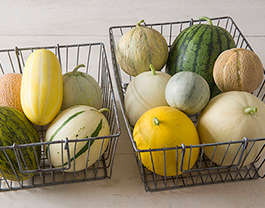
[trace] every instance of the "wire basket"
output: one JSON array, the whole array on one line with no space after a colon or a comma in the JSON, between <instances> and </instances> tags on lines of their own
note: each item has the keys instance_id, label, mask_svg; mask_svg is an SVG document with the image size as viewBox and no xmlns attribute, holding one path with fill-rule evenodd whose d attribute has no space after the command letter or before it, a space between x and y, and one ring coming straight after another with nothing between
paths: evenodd
<instances>
[{"instance_id":1,"label":"wire basket","mask_svg":"<svg viewBox=\"0 0 265 208\"><path fill-rule=\"evenodd\" d=\"M109 34L112 60L116 83L118 91L118 96L122 113L132 146L135 152L135 156L142 180L146 191L155 191L172 189L209 184L264 178L264 170L262 170L264 159L263 149L264 149L265 138L254 139L242 138L242 141L237 142L228 140L228 142L222 143L206 144L202 144L194 146L185 146L185 145L169 148L142 150L138 149L133 139L133 126L130 126L124 107L124 99L126 88L133 78L121 70L117 62L115 51L116 51L116 45L122 35L137 25L126 25L124 26L114 26L109 28ZM145 26L153 28L160 32L165 37L169 48L181 31L194 24L201 24L203 20L192 20L173 22L149 24L145 24ZM164 173L166 173L166 155L173 150L178 164L175 166L183 173L180 175L170 176L162 176L154 173L154 167L153 158L155 154L160 152L164 160ZM253 50L244 36L231 17L220 17L211 19L213 24L225 28L231 34L235 41L237 48L244 48ZM223 161L230 149L237 148L237 151L231 164L227 165L216 165L212 159L218 146L225 146L226 152L223 156ZM190 161L191 152L199 148L199 156L195 165L191 168L183 169L184 158L188 156ZM153 168L151 172L142 164L141 154L149 154L151 163ZM249 166L243 164L254 149L258 152L255 160ZM264 80L261 87L253 93L263 101L264 99ZM207 148L213 148L213 153L211 158L206 157L204 153ZM195 125L197 124L199 113L189 116ZM164 67L161 71L165 71ZM259 146L258 151L256 146ZM178 158L181 157L179 162Z\"/></svg>"},{"instance_id":2,"label":"wire basket","mask_svg":"<svg viewBox=\"0 0 265 208\"><path fill-rule=\"evenodd\" d=\"M28 144L14 144L11 146L0 146L0 152L1 158L7 160L16 178L12 181L7 179L0 168L0 191L16 190L21 189L53 185L87 181L111 178L114 159L118 139L121 134L117 110L110 73L104 44L100 43L93 43L91 44L65 45L60 45L41 47L35 47L21 48L15 47L14 49L0 50L0 75L8 73L23 73L25 62L30 54L37 49L44 48L52 51L58 58L61 64L63 74L64 73L71 71L79 64L84 64L86 68L81 68L78 70L92 75L97 81L101 88L103 95L103 107L110 110L104 113L110 127L110 136L106 136L80 139L64 139L60 141L44 142L45 133L49 125L43 126L35 126L40 136L40 142ZM75 146L80 142L84 142L88 145L87 158L89 157L89 148L93 141L102 139L101 147L106 139L108 139L108 144L107 149L103 153L101 148L97 161L91 166L87 167L82 171L67 172L66 170L70 168L71 164L75 165L75 157L70 158L69 149L70 144ZM63 161L62 155L62 164L68 162L68 167L53 167L50 161L52 161L45 156L50 154L44 152L45 146L50 146L54 145L61 145L61 149L66 149L67 161ZM24 157L24 151L33 151L37 164L37 168L32 170L28 169L28 165ZM16 173L18 170L30 178L22 182ZM11 162L11 155L16 156L17 165ZM41 154L38 158L37 150L40 149Z\"/></svg>"}]
</instances>

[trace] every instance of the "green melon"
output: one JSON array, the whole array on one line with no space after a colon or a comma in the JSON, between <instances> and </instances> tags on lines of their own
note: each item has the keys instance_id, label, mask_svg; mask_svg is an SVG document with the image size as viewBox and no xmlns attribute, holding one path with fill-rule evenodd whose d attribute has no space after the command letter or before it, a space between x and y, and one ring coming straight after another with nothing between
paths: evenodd
<instances>
[{"instance_id":1,"label":"green melon","mask_svg":"<svg viewBox=\"0 0 265 208\"><path fill-rule=\"evenodd\" d=\"M228 31L221 27L213 25L210 19L206 17L203 17L199 19L207 20L209 24L196 24L189 27L185 29L177 36L172 45L170 49L169 56L166 66L166 72L172 76L176 73L182 71L191 71L196 73L200 75L208 82L211 92L211 97L213 97L221 92L215 84L213 77L213 67L216 60L220 54L224 51L228 49L235 48L236 45L232 37Z\"/></svg>"},{"instance_id":2,"label":"green melon","mask_svg":"<svg viewBox=\"0 0 265 208\"><path fill-rule=\"evenodd\" d=\"M187 71L183 71L177 73L171 77L166 86L165 93L165 97L167 102L170 106L178 109L182 111L187 114L193 114L197 113L203 109L207 104L209 100L210 96L210 91L209 86L205 79L197 73Z\"/></svg>"},{"instance_id":3,"label":"green melon","mask_svg":"<svg viewBox=\"0 0 265 208\"><path fill-rule=\"evenodd\" d=\"M81 64L76 67L75 67L73 71L63 74L63 99L62 103L61 110L62 111L72 106L77 105L87 105L93 107L97 109L101 109L103 104L103 96L102 91L99 84L97 82L92 76L86 73L77 70L81 67L86 67L82 64Z\"/></svg>"},{"instance_id":4,"label":"green melon","mask_svg":"<svg viewBox=\"0 0 265 208\"><path fill-rule=\"evenodd\" d=\"M5 107L1 106L0 109L0 164L0 175L4 176L6 179L14 181L23 181L28 179L34 175L34 173L28 174L24 174L20 172L15 154L13 148L6 148L16 144L27 144L40 142L39 136L36 129L29 121L24 114L17 110L9 107ZM40 160L41 154L40 146L35 146L36 154L38 158L35 157L34 151L33 147L21 147L20 149L23 157L20 158L23 170L35 170L38 168L36 162Z\"/></svg>"}]
</instances>

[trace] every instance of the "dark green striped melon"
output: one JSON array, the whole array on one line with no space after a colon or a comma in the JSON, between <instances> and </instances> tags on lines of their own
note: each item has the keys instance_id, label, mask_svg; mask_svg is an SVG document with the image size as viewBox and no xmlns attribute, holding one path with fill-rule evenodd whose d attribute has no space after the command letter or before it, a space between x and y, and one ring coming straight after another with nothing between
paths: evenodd
<instances>
[{"instance_id":1,"label":"dark green striped melon","mask_svg":"<svg viewBox=\"0 0 265 208\"><path fill-rule=\"evenodd\" d=\"M168 45L164 37L156 30L152 28L145 26L140 25L140 21L137 26L126 32L120 39L117 45L116 54L117 61L122 70L131 76L135 76L145 71L150 71L149 65L152 64L157 71L161 70L165 65L167 61L168 57Z\"/></svg>"},{"instance_id":2,"label":"dark green striped melon","mask_svg":"<svg viewBox=\"0 0 265 208\"><path fill-rule=\"evenodd\" d=\"M202 16L201 20L207 20L209 24L196 24L189 27L185 29L177 36L172 45L170 49L168 60L166 66L166 72L172 76L176 73L182 71L191 71L196 73L200 75L208 82L211 92L211 97L213 97L221 92L218 88L214 82L213 75L213 67L216 60L219 55L224 51L228 49L235 48L236 46L233 38L228 31L221 27L212 25L211 19Z\"/></svg>"},{"instance_id":3,"label":"dark green striped melon","mask_svg":"<svg viewBox=\"0 0 265 208\"><path fill-rule=\"evenodd\" d=\"M7 147L11 147L14 144L27 144L40 142L39 136L36 129L29 121L24 114L17 110L9 107L5 107L1 106L0 109L0 171L1 169L0 175L4 176L6 179L14 181L23 181L28 179L34 175L34 173L26 174L21 173L19 169L16 157L13 149ZM35 156L33 147L21 147L20 149L23 156L20 158L23 170L37 170L38 166L37 160L39 163L41 153L40 146L36 144L35 148L36 156Z\"/></svg>"},{"instance_id":4,"label":"dark green striped melon","mask_svg":"<svg viewBox=\"0 0 265 208\"><path fill-rule=\"evenodd\" d=\"M78 141L80 139L84 139L94 137L108 136L110 133L110 128L106 119L102 112L106 109L105 108L98 110L93 107L85 105L76 105L66 109L59 114L53 121L49 126L46 132L44 141L56 141L68 138L70 140L78 140L75 142L68 142L69 146L70 160L71 165L70 169L66 169L65 171L72 172L80 171L90 166L96 162L104 152L107 147L109 139L103 139L92 140ZM44 148L46 148L45 152L51 163L55 168L68 167L69 163L66 150L62 148L61 144L56 144L52 143L52 144Z\"/></svg>"}]
</instances>

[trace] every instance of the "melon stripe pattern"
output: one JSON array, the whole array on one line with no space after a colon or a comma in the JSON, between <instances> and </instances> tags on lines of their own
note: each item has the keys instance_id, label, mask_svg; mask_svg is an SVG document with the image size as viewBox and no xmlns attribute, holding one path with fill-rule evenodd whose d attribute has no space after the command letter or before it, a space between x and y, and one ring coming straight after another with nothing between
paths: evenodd
<instances>
[{"instance_id":1,"label":"melon stripe pattern","mask_svg":"<svg viewBox=\"0 0 265 208\"><path fill-rule=\"evenodd\" d=\"M63 85L61 67L59 61L55 55L51 51L43 49L39 49L41 50L34 51L28 58L26 62L22 78L21 89L21 102L23 110L25 114L29 119L33 123L39 125L45 125L52 121L53 119L59 111L61 107L63 95Z\"/></svg>"},{"instance_id":2,"label":"melon stripe pattern","mask_svg":"<svg viewBox=\"0 0 265 208\"><path fill-rule=\"evenodd\" d=\"M152 64L158 71L162 69L166 63L168 56L168 46L166 41L164 37L156 30L145 26L138 25L124 34L120 39L117 45L116 53L116 57L121 69L131 76L135 76L145 71L149 71L149 65Z\"/></svg>"},{"instance_id":3,"label":"melon stripe pattern","mask_svg":"<svg viewBox=\"0 0 265 208\"><path fill-rule=\"evenodd\" d=\"M63 127L73 119L79 115L85 112L86 111L80 111L76 113L71 116L65 121L63 123L54 133L50 138L49 141L53 141L54 138ZM46 150L46 155L48 155L48 153L49 145Z\"/></svg>"},{"instance_id":4,"label":"melon stripe pattern","mask_svg":"<svg viewBox=\"0 0 265 208\"><path fill-rule=\"evenodd\" d=\"M215 84L213 78L213 67L217 57L225 50L237 47L231 35L223 28L211 25L203 24L196 24L185 29L180 33L174 41L170 49L168 61L166 67L166 72L173 76L176 73L182 71L191 71L196 73L202 76L208 83L211 91L211 95L213 95L213 92L220 93L220 91Z\"/></svg>"},{"instance_id":5,"label":"melon stripe pattern","mask_svg":"<svg viewBox=\"0 0 265 208\"><path fill-rule=\"evenodd\" d=\"M152 31L146 30L146 27L140 26L133 28L133 32L132 32L130 41L134 39L133 38L134 35L138 37L143 36L143 45L147 47L145 48L160 48L160 50L165 51L169 50L168 49L166 44L164 44L165 42L165 40L157 31ZM154 57L158 56L160 53L159 51L159 53L155 50L146 50L146 51L148 55L148 60L150 64L154 63L155 59ZM154 33L156 37L156 41L152 44L155 44L155 47L151 45L150 47L149 43L151 40L147 37L152 37L152 32L155 32ZM139 74L139 72L138 72L134 62L134 59L131 59L131 64L132 62L134 72L137 74ZM165 60L168 58L168 54L166 52L162 53L166 56L162 57L160 58ZM162 46L166 46L164 48L160 47Z\"/></svg>"},{"instance_id":6,"label":"melon stripe pattern","mask_svg":"<svg viewBox=\"0 0 265 208\"><path fill-rule=\"evenodd\" d=\"M20 144L27 144L40 142L38 134L34 127L27 119L22 113L14 109L6 107L0 107L0 146L5 147L12 146L13 143ZM4 151L0 149L0 169L6 178L13 181L17 181L17 178L13 171L11 166L7 158L8 156L17 175L19 180L22 181L29 179L29 174L22 174L19 170L16 157L13 149L6 149L7 156L5 155ZM27 167L28 170L37 170L37 162L40 158L40 146L35 146L36 153L38 158L36 158L34 152L33 147L24 147L20 149L24 159L20 158L23 169L26 170ZM24 165L23 160L26 164L26 167ZM31 173L30 176L33 176Z\"/></svg>"},{"instance_id":7,"label":"melon stripe pattern","mask_svg":"<svg viewBox=\"0 0 265 208\"><path fill-rule=\"evenodd\" d=\"M77 112L71 116L66 120L63 123L54 133L50 138L49 141L53 141L53 140L59 132L61 130L70 122L76 117L81 114L85 112L86 111L80 111L78 112ZM90 141L87 141L85 145L76 153L74 157L70 158L71 163L74 159L74 158L76 159L88 150L89 142L91 147L92 143L93 145L94 140ZM97 127L93 133L92 133L90 137L97 137L102 128L103 123L102 119L101 119ZM48 153L49 145L46 150L46 155L48 155ZM67 162L62 165L64 166L68 165L68 162ZM61 167L61 165L59 166L55 166L57 167ZM88 136L87 137L88 139Z\"/></svg>"},{"instance_id":8,"label":"melon stripe pattern","mask_svg":"<svg viewBox=\"0 0 265 208\"><path fill-rule=\"evenodd\" d=\"M74 159L74 158L76 159L88 150L89 145L91 146L95 140L88 140L85 145L81 148L81 150L76 153L75 157L73 157L70 159L71 163ZM97 137L99 133L102 128L102 120L101 120L95 131L94 131L90 137ZM68 162L67 162L62 165L64 166L68 165ZM60 167L62 166L57 166Z\"/></svg>"},{"instance_id":9,"label":"melon stripe pattern","mask_svg":"<svg viewBox=\"0 0 265 208\"><path fill-rule=\"evenodd\" d=\"M80 114L84 113L86 111L80 111L76 113L71 116L64 122L63 123L55 132L51 137L49 140L50 141L54 140L53 139L60 130L68 123L73 119L79 115Z\"/></svg>"}]
</instances>

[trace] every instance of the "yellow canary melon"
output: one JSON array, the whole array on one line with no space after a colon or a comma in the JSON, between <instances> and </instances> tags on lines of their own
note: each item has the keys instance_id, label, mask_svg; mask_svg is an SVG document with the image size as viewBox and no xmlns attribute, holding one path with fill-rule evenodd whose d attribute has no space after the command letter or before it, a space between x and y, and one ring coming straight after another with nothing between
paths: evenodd
<instances>
[{"instance_id":1,"label":"yellow canary melon","mask_svg":"<svg viewBox=\"0 0 265 208\"><path fill-rule=\"evenodd\" d=\"M45 49L40 49L33 52L28 58L25 65L22 78L21 87L21 102L24 113L31 122L37 125L43 126L49 123L53 120L60 110L62 104L63 96L63 81L61 67L60 63L58 59L54 53L49 50Z\"/></svg>"},{"instance_id":2,"label":"yellow canary melon","mask_svg":"<svg viewBox=\"0 0 265 208\"><path fill-rule=\"evenodd\" d=\"M18 110L21 112L23 112L21 105L20 93L21 87L22 74L18 73L9 73L1 76L0 81L0 106L5 106L13 108Z\"/></svg>"},{"instance_id":3,"label":"yellow canary melon","mask_svg":"<svg viewBox=\"0 0 265 208\"><path fill-rule=\"evenodd\" d=\"M199 138L196 127L188 116L181 111L169 106L159 106L151 109L147 111L140 117L135 126L133 132L133 137L139 150L148 150L145 152L140 152L140 159L145 167L159 175L168 176L175 176L183 173L180 171L181 157L181 149L176 150L177 145L179 148L183 143L186 146L199 144ZM199 148L186 148L186 152L183 161L183 170L191 169L198 157L199 152ZM163 148L172 148L164 151ZM158 151L147 151L151 149ZM163 150L156 150L161 148Z\"/></svg>"},{"instance_id":4,"label":"yellow canary melon","mask_svg":"<svg viewBox=\"0 0 265 208\"><path fill-rule=\"evenodd\" d=\"M264 75L263 74L263 66L261 61L257 54L250 50L241 48L234 48L225 51L220 54L217 59L214 66L213 71L213 77L215 82L218 87L222 92L233 91L244 91L252 93L260 86L263 80Z\"/></svg>"}]
</instances>

